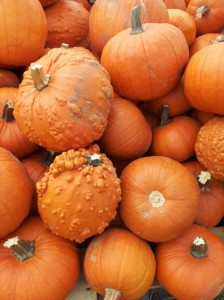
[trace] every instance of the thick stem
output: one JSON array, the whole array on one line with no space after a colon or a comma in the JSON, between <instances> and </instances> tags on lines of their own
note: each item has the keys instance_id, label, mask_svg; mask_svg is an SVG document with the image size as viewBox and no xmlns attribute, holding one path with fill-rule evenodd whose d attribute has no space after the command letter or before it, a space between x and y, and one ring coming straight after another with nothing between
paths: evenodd
<instances>
[{"instance_id":1,"label":"thick stem","mask_svg":"<svg viewBox=\"0 0 224 300\"><path fill-rule=\"evenodd\" d=\"M120 291L114 289L108 288L105 289L106 294L105 295L104 300L116 300L120 299L121 293Z\"/></svg>"},{"instance_id":2,"label":"thick stem","mask_svg":"<svg viewBox=\"0 0 224 300\"><path fill-rule=\"evenodd\" d=\"M96 167L99 166L101 166L103 162L102 158L101 160L101 155L96 153L95 154L86 156L87 161L88 165Z\"/></svg>"},{"instance_id":3,"label":"thick stem","mask_svg":"<svg viewBox=\"0 0 224 300\"><path fill-rule=\"evenodd\" d=\"M149 194L148 199L149 203L154 207L160 207L164 205L162 204L164 204L166 200L161 192L157 191L153 191Z\"/></svg>"},{"instance_id":4,"label":"thick stem","mask_svg":"<svg viewBox=\"0 0 224 300\"><path fill-rule=\"evenodd\" d=\"M4 122L9 122L14 120L13 110L14 112L13 104L11 100L7 100L5 106L4 106L1 118L2 118L6 121Z\"/></svg>"},{"instance_id":5,"label":"thick stem","mask_svg":"<svg viewBox=\"0 0 224 300\"><path fill-rule=\"evenodd\" d=\"M199 7L196 12L196 16L197 18L201 18L207 15L210 11L210 7L206 5L202 5L204 6Z\"/></svg>"},{"instance_id":6,"label":"thick stem","mask_svg":"<svg viewBox=\"0 0 224 300\"><path fill-rule=\"evenodd\" d=\"M192 256L199 259L202 258L207 257L207 244L204 238L200 237L196 237L192 244L190 252Z\"/></svg>"},{"instance_id":7,"label":"thick stem","mask_svg":"<svg viewBox=\"0 0 224 300\"><path fill-rule=\"evenodd\" d=\"M31 67L31 76L33 80L34 86L37 90L41 91L44 87L48 86L49 81L50 79L50 75L45 74L42 66L40 65L33 65L35 66Z\"/></svg>"},{"instance_id":8,"label":"thick stem","mask_svg":"<svg viewBox=\"0 0 224 300\"><path fill-rule=\"evenodd\" d=\"M198 175L196 179L197 179L199 186L201 192L209 191L209 187L211 179L211 173L208 171L201 171L199 175Z\"/></svg>"},{"instance_id":9,"label":"thick stem","mask_svg":"<svg viewBox=\"0 0 224 300\"><path fill-rule=\"evenodd\" d=\"M222 35L218 35L215 39L210 42L213 44L218 44L216 43L224 42L224 36Z\"/></svg>"},{"instance_id":10,"label":"thick stem","mask_svg":"<svg viewBox=\"0 0 224 300\"><path fill-rule=\"evenodd\" d=\"M43 165L49 167L52 162L53 162L55 158L58 154L58 153L48 149L47 150L46 148L45 153L41 158L41 160L40 160Z\"/></svg>"},{"instance_id":11,"label":"thick stem","mask_svg":"<svg viewBox=\"0 0 224 300\"><path fill-rule=\"evenodd\" d=\"M17 259L23 262L24 261L34 256L35 246L35 242L33 241L28 241L20 239L18 236L8 239L5 243L4 241L3 245L5 247L11 249L12 253L16 256Z\"/></svg>"},{"instance_id":12,"label":"thick stem","mask_svg":"<svg viewBox=\"0 0 224 300\"><path fill-rule=\"evenodd\" d=\"M163 126L168 124L172 121L171 120L168 115L169 107L169 105L165 104L162 106L162 112L161 117L160 126Z\"/></svg>"},{"instance_id":13,"label":"thick stem","mask_svg":"<svg viewBox=\"0 0 224 300\"><path fill-rule=\"evenodd\" d=\"M132 11L131 18L132 30L130 34L138 34L144 32L144 30L142 26L141 17L140 15L141 5L138 5L134 7Z\"/></svg>"}]
</instances>

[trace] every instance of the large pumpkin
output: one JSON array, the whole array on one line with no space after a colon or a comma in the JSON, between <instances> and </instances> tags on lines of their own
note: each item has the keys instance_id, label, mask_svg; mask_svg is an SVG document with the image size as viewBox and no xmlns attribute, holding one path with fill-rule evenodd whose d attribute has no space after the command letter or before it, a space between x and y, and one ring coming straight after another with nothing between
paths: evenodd
<instances>
[{"instance_id":1,"label":"large pumpkin","mask_svg":"<svg viewBox=\"0 0 224 300\"><path fill-rule=\"evenodd\" d=\"M22 132L27 136L29 140L46 148L56 152L60 152L86 146L100 138L107 124L107 119L110 111L111 101L113 95L113 91L108 74L105 70L99 63L90 51L82 47L66 48L62 47L60 48L54 48L37 61L33 63L25 73L22 81L19 87L17 100L14 104L14 115L18 125Z\"/></svg>"},{"instance_id":2,"label":"large pumpkin","mask_svg":"<svg viewBox=\"0 0 224 300\"><path fill-rule=\"evenodd\" d=\"M27 217L30 210L33 195L34 191L33 186L31 180L27 171L23 165L12 153L5 149L0 147L0 176L1 180L0 189L0 237L3 237L15 230L23 221Z\"/></svg>"},{"instance_id":3,"label":"large pumpkin","mask_svg":"<svg viewBox=\"0 0 224 300\"><path fill-rule=\"evenodd\" d=\"M45 226L58 235L80 243L91 236L102 233L111 220L115 218L118 203L121 199L120 179L118 179L115 169L110 161L104 153L99 153L99 146L93 145L88 149L81 148L76 151L72 149L57 156L41 180L36 184L38 196L38 210Z\"/></svg>"},{"instance_id":4,"label":"large pumpkin","mask_svg":"<svg viewBox=\"0 0 224 300\"><path fill-rule=\"evenodd\" d=\"M125 98L137 100L151 100L163 96L174 88L182 76L183 71L188 61L189 55L189 49L185 38L182 32L174 25L166 23L147 23L141 24L140 15L140 6L136 6L132 12L132 28L125 29L114 36L107 42L103 49L101 59L101 63L108 72L111 78L111 82L114 89L117 94ZM158 55L158 49L164 52L162 55Z\"/></svg>"},{"instance_id":5,"label":"large pumpkin","mask_svg":"<svg viewBox=\"0 0 224 300\"><path fill-rule=\"evenodd\" d=\"M92 240L88 246L84 258L84 274L90 286L99 294L106 295L104 299L126 299L138 299L145 294L150 287L154 279L156 266L155 262L155 258L152 250L148 243L135 235L126 229L116 228L110 228Z\"/></svg>"},{"instance_id":6,"label":"large pumpkin","mask_svg":"<svg viewBox=\"0 0 224 300\"><path fill-rule=\"evenodd\" d=\"M41 220L39 217L32 217L23 222L19 228L5 238L0 240L0 267L2 271L0 274L1 299L46 300L48 299L63 300L67 297L77 282L80 268L79 255L76 245L69 241L52 234L49 230L45 229Z\"/></svg>"},{"instance_id":7,"label":"large pumpkin","mask_svg":"<svg viewBox=\"0 0 224 300\"><path fill-rule=\"evenodd\" d=\"M156 272L156 277L158 281L175 299L182 300L200 300L223 299L224 291L224 261L223 257L224 249L224 242L209 230L203 226L193 224L185 233L170 241L162 243L157 243L155 253L157 265Z\"/></svg>"},{"instance_id":8,"label":"large pumpkin","mask_svg":"<svg viewBox=\"0 0 224 300\"><path fill-rule=\"evenodd\" d=\"M124 168L120 177L121 181L122 199L120 203L120 214L126 226L137 235L149 241L155 242L166 241L171 239L177 236L189 228L195 219L196 213L199 203L199 190L197 182L193 175L183 166L178 162L165 156L150 156L139 158L131 162Z\"/></svg>"},{"instance_id":9,"label":"large pumpkin","mask_svg":"<svg viewBox=\"0 0 224 300\"><path fill-rule=\"evenodd\" d=\"M46 17L43 8L38 0L2 0L0 3L0 40L1 44L0 59L0 65L16 67L17 66L27 66L33 61L39 58L45 46L47 35L47 26Z\"/></svg>"}]
</instances>

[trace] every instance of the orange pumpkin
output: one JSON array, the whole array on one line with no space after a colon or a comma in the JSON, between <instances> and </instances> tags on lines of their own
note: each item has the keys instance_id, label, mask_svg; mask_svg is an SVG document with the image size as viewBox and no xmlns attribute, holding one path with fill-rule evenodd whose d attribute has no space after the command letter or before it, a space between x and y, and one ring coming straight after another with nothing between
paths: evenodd
<instances>
[{"instance_id":1,"label":"orange pumpkin","mask_svg":"<svg viewBox=\"0 0 224 300\"><path fill-rule=\"evenodd\" d=\"M200 194L197 182L193 175L180 163L167 157L161 156L150 156L136 159L127 165L122 172L120 177L121 181L122 199L120 203L120 214L126 226L137 235L149 241L156 242L166 241L176 237L190 227L195 219L197 209L199 205Z\"/></svg>"},{"instance_id":2,"label":"orange pumpkin","mask_svg":"<svg viewBox=\"0 0 224 300\"><path fill-rule=\"evenodd\" d=\"M118 203L121 199L120 179L117 176L115 169L110 161L104 153L99 153L99 146L93 145L88 149L81 148L78 150L70 150L57 156L41 180L36 184L38 197L38 210L45 226L58 235L80 243L91 236L102 233L111 220L115 218Z\"/></svg>"},{"instance_id":3,"label":"orange pumpkin","mask_svg":"<svg viewBox=\"0 0 224 300\"><path fill-rule=\"evenodd\" d=\"M109 40L103 49L101 59L101 63L109 73L112 85L117 94L125 98L137 100L151 100L163 96L174 88L182 76L183 71L188 61L189 55L189 49L185 38L183 34L176 26L166 23L147 23L141 24L140 15L140 5L133 9L132 14L132 27L118 33ZM158 49L166 49L163 54L162 58L158 54Z\"/></svg>"},{"instance_id":4,"label":"orange pumpkin","mask_svg":"<svg viewBox=\"0 0 224 300\"><path fill-rule=\"evenodd\" d=\"M41 4L44 8L56 2L57 1L59 0L39 0Z\"/></svg>"},{"instance_id":5,"label":"orange pumpkin","mask_svg":"<svg viewBox=\"0 0 224 300\"><path fill-rule=\"evenodd\" d=\"M179 9L185 11L186 9L186 4L184 0L163 0L163 1L168 9Z\"/></svg>"},{"instance_id":6,"label":"orange pumpkin","mask_svg":"<svg viewBox=\"0 0 224 300\"><path fill-rule=\"evenodd\" d=\"M20 82L19 78L18 77L14 71L5 69L6 68L0 68L0 87L13 87L17 88L19 86Z\"/></svg>"},{"instance_id":7,"label":"orange pumpkin","mask_svg":"<svg viewBox=\"0 0 224 300\"><path fill-rule=\"evenodd\" d=\"M84 271L85 277L90 286L99 294L106 295L104 299L111 299L115 300L120 299L138 299L145 294L150 287L154 279L156 266L155 262L155 258L152 250L148 243L135 235L126 229L115 228L108 229L100 235L92 239L89 244L85 253L84 260Z\"/></svg>"},{"instance_id":8,"label":"orange pumpkin","mask_svg":"<svg viewBox=\"0 0 224 300\"><path fill-rule=\"evenodd\" d=\"M166 242L157 244L155 252L157 266L156 271L156 277L158 281L166 291L168 291L175 299L184 300L191 300L195 299L199 300L210 299L223 299L224 277L224 261L223 257L224 249L224 242L209 230L203 226L193 224L188 230L173 240Z\"/></svg>"}]
</instances>

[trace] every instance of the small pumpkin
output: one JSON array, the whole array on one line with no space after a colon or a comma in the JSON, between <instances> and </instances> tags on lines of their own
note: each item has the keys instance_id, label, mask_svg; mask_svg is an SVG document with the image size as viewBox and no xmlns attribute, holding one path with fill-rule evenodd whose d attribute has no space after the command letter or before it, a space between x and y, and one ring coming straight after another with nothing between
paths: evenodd
<instances>
[{"instance_id":1,"label":"small pumpkin","mask_svg":"<svg viewBox=\"0 0 224 300\"><path fill-rule=\"evenodd\" d=\"M0 238L5 236L14 231L24 220L28 216L30 209L33 195L34 191L32 182L27 171L21 162L10 152L4 148L0 147L0 175L1 179L0 190Z\"/></svg>"},{"instance_id":2,"label":"small pumpkin","mask_svg":"<svg viewBox=\"0 0 224 300\"><path fill-rule=\"evenodd\" d=\"M224 249L224 245L223 241L208 229L206 227L195 224L193 224L189 229L171 241L156 244L155 254L157 266L156 269L156 278L163 288L171 294L175 299L184 300L191 300L196 299L200 300L209 299L223 299L224 291L224 261L223 257Z\"/></svg>"},{"instance_id":3,"label":"small pumpkin","mask_svg":"<svg viewBox=\"0 0 224 300\"><path fill-rule=\"evenodd\" d=\"M41 180L36 183L38 198L38 210L44 224L44 226L56 234L63 237L80 243L92 236L102 233L111 220L115 218L118 203L121 199L121 194L120 181L111 162L104 153L100 153L98 145L96 144L91 146L87 149L83 148L76 150L72 149L57 156Z\"/></svg>"},{"instance_id":4,"label":"small pumpkin","mask_svg":"<svg viewBox=\"0 0 224 300\"><path fill-rule=\"evenodd\" d=\"M17 88L19 86L20 82L19 78L18 77L14 71L3 68L0 68L0 87L13 87Z\"/></svg>"},{"instance_id":5,"label":"small pumpkin","mask_svg":"<svg viewBox=\"0 0 224 300\"><path fill-rule=\"evenodd\" d=\"M137 235L148 241L155 242L166 241L176 237L190 227L195 219L197 209L199 205L200 194L197 182L194 176L180 163L170 158L162 156L150 156L138 158L131 162L124 168L120 177L121 181L122 200L120 203L120 214L126 226Z\"/></svg>"},{"instance_id":6,"label":"small pumpkin","mask_svg":"<svg viewBox=\"0 0 224 300\"><path fill-rule=\"evenodd\" d=\"M87 146L101 137L106 127L111 105L113 95L113 91L108 74L89 50L81 47L71 47L69 48L62 47L51 49L37 61L31 64L27 71L24 72L24 76L18 90L18 96L14 104L14 115L20 129L27 137L30 141L55 152L60 152Z\"/></svg>"},{"instance_id":7,"label":"small pumpkin","mask_svg":"<svg viewBox=\"0 0 224 300\"><path fill-rule=\"evenodd\" d=\"M138 299L145 294L152 284L155 274L156 267L154 254L149 244L144 240L138 237L126 229L118 228L109 228L100 235L93 238L87 247L84 258L84 262L83 264L85 277L90 286L98 293L105 296L105 299L126 299Z\"/></svg>"},{"instance_id":8,"label":"small pumpkin","mask_svg":"<svg viewBox=\"0 0 224 300\"><path fill-rule=\"evenodd\" d=\"M43 300L50 299L61 300L66 298L77 282L80 271L79 253L77 247L74 243L52 234L49 230L45 229L41 220L39 217L30 217L23 222L13 233L0 240L0 268L5 271L0 273L1 299L21 299L26 300L30 299L37 300Z\"/></svg>"}]
</instances>

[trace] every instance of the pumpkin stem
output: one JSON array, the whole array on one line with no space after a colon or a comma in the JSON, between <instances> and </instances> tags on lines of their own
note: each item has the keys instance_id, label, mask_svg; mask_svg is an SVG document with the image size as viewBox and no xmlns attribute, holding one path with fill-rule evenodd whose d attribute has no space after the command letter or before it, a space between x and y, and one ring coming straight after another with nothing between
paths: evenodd
<instances>
[{"instance_id":1,"label":"pumpkin stem","mask_svg":"<svg viewBox=\"0 0 224 300\"><path fill-rule=\"evenodd\" d=\"M50 75L44 74L44 71L42 66L37 64L32 67L31 68L31 76L33 80L34 84L34 86L37 90L41 91L44 87L48 86L49 81L50 77Z\"/></svg>"},{"instance_id":2,"label":"pumpkin stem","mask_svg":"<svg viewBox=\"0 0 224 300\"><path fill-rule=\"evenodd\" d=\"M1 118L2 118L6 121L4 122L9 122L14 120L13 110L14 110L12 101L11 100L7 100L5 106L4 106Z\"/></svg>"},{"instance_id":3,"label":"pumpkin stem","mask_svg":"<svg viewBox=\"0 0 224 300\"><path fill-rule=\"evenodd\" d=\"M116 300L120 299L121 293L120 291L110 288L106 288L105 290L106 294L105 295L104 300Z\"/></svg>"},{"instance_id":4,"label":"pumpkin stem","mask_svg":"<svg viewBox=\"0 0 224 300\"><path fill-rule=\"evenodd\" d=\"M144 32L144 28L143 30L140 14L141 5L138 5L134 7L132 11L131 18L132 30L130 34L138 34Z\"/></svg>"},{"instance_id":5,"label":"pumpkin stem","mask_svg":"<svg viewBox=\"0 0 224 300\"><path fill-rule=\"evenodd\" d=\"M87 162L88 165L93 166L95 167L100 166L102 165L103 161L101 158L101 155L96 153L95 154L86 156Z\"/></svg>"},{"instance_id":6,"label":"pumpkin stem","mask_svg":"<svg viewBox=\"0 0 224 300\"><path fill-rule=\"evenodd\" d=\"M207 244L204 238L200 237L196 237L194 240L192 245L191 248L190 252L193 257L198 258L202 258L207 257Z\"/></svg>"},{"instance_id":7,"label":"pumpkin stem","mask_svg":"<svg viewBox=\"0 0 224 300\"><path fill-rule=\"evenodd\" d=\"M33 241L28 241L20 239L18 236L17 236L7 240L7 241L3 243L3 246L12 250L12 252L16 257L19 260L23 262L29 258L34 256L35 246L35 242Z\"/></svg>"},{"instance_id":8,"label":"pumpkin stem","mask_svg":"<svg viewBox=\"0 0 224 300\"><path fill-rule=\"evenodd\" d=\"M162 112L161 117L160 126L163 126L168 124L172 121L171 120L168 115L169 107L169 105L165 104L162 106Z\"/></svg>"},{"instance_id":9,"label":"pumpkin stem","mask_svg":"<svg viewBox=\"0 0 224 300\"><path fill-rule=\"evenodd\" d=\"M223 300L224 298L224 289L220 290L222 291L212 300Z\"/></svg>"},{"instance_id":10,"label":"pumpkin stem","mask_svg":"<svg viewBox=\"0 0 224 300\"><path fill-rule=\"evenodd\" d=\"M196 16L197 18L201 18L207 15L210 11L210 7L206 5L202 5L204 6L199 7L196 12Z\"/></svg>"},{"instance_id":11,"label":"pumpkin stem","mask_svg":"<svg viewBox=\"0 0 224 300\"><path fill-rule=\"evenodd\" d=\"M149 194L148 199L150 203L153 207L159 207L163 206L163 205L166 200L161 192L157 191L153 191Z\"/></svg>"},{"instance_id":12,"label":"pumpkin stem","mask_svg":"<svg viewBox=\"0 0 224 300\"><path fill-rule=\"evenodd\" d=\"M224 42L224 36L223 35L219 35L213 40L211 40L212 45L213 44L216 44L222 42Z\"/></svg>"},{"instance_id":13,"label":"pumpkin stem","mask_svg":"<svg viewBox=\"0 0 224 300\"><path fill-rule=\"evenodd\" d=\"M59 154L49 149L45 149L45 154L41 158L40 160L43 165L49 167L52 162L53 162L55 158L55 157Z\"/></svg>"},{"instance_id":14,"label":"pumpkin stem","mask_svg":"<svg viewBox=\"0 0 224 300\"><path fill-rule=\"evenodd\" d=\"M199 186L201 192L209 191L209 187L211 179L211 173L208 171L201 171L199 175L198 175L196 179L197 179Z\"/></svg>"}]
</instances>

